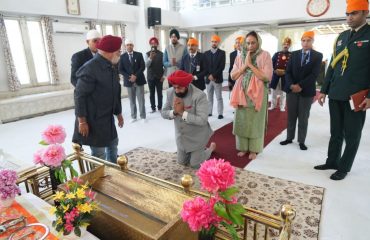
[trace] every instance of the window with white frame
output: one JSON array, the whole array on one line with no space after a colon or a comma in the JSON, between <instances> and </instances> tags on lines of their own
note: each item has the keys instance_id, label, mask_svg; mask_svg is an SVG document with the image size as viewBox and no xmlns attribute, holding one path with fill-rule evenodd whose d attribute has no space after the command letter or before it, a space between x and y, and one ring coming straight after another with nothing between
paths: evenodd
<instances>
[{"instance_id":1,"label":"window with white frame","mask_svg":"<svg viewBox=\"0 0 370 240\"><path fill-rule=\"evenodd\" d=\"M101 36L109 35L120 36L121 38L121 30L119 25L117 24L102 23L100 24L96 24L96 30L100 32L103 35Z\"/></svg>"},{"instance_id":2,"label":"window with white frame","mask_svg":"<svg viewBox=\"0 0 370 240\"><path fill-rule=\"evenodd\" d=\"M11 52L18 77L20 82L23 87L29 87L42 85L50 83L50 74L48 65L44 39L40 21L35 20L17 19L13 19L4 19L6 29L8 37Z\"/></svg>"}]
</instances>

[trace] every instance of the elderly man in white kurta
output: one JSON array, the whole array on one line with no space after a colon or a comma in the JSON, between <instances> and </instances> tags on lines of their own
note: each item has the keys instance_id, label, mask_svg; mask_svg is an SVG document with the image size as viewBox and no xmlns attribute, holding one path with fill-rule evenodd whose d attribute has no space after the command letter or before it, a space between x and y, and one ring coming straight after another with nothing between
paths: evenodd
<instances>
[{"instance_id":1,"label":"elderly man in white kurta","mask_svg":"<svg viewBox=\"0 0 370 240\"><path fill-rule=\"evenodd\" d=\"M215 150L216 145L213 141L207 149L206 146L213 133L208 122L208 101L205 93L191 84L193 77L192 75L181 70L177 70L168 77L169 82L172 84L173 88L170 88L167 92L167 101L162 111L162 117L165 119L174 120L177 149L177 160L179 164L185 165L189 165L193 168L198 168L202 162L210 158L211 153Z\"/></svg>"}]
</instances>

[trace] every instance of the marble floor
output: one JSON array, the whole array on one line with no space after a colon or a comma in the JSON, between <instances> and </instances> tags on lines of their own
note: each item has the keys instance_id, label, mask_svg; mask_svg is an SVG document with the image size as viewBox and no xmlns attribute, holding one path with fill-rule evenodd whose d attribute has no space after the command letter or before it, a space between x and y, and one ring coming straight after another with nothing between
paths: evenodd
<instances>
[{"instance_id":1,"label":"marble floor","mask_svg":"<svg viewBox=\"0 0 370 240\"><path fill-rule=\"evenodd\" d=\"M322 187L326 187L320 229L320 240L365 240L370 239L370 181L370 165L369 161L370 151L370 123L369 116L365 124L361 144L352 170L345 180L336 182L329 179L330 174L334 171L319 171L313 170L313 166L324 162L329 138L329 113L328 106L321 107L315 102L311 110L307 140L308 151L300 151L297 143L284 146L280 146L279 141L284 140L286 135L285 131L271 142L258 157L255 161L247 165L246 169L268 175ZM32 163L32 155L39 147L38 143L41 138L40 133L48 124L60 124L64 126L67 132L67 141L64 145L68 152L72 151L69 141L73 135L74 115L73 109L65 111L0 125L0 149L14 158L20 164L27 164ZM149 99L146 93L147 122L139 121L129 124L130 114L128 99L122 99L125 124L122 129L118 129L119 139L119 153L124 153L137 147L145 147L172 152L176 151L173 122L167 120L163 120L158 112L150 114ZM216 116L216 106L214 106L214 116L209 119L211 127L215 130L232 121L233 111L228 104L228 92L223 92L225 110L224 111L224 119L218 120Z\"/></svg>"}]
</instances>

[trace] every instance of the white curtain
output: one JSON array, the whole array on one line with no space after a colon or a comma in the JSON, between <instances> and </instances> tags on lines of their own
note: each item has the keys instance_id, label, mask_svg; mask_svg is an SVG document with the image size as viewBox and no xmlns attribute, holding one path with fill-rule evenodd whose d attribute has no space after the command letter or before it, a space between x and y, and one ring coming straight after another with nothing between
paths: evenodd
<instances>
[{"instance_id":1,"label":"white curtain","mask_svg":"<svg viewBox=\"0 0 370 240\"><path fill-rule=\"evenodd\" d=\"M119 26L121 31L122 45L122 49L124 53L126 50L125 43L124 45L126 33L126 24L122 23L119 24Z\"/></svg>"},{"instance_id":2,"label":"white curtain","mask_svg":"<svg viewBox=\"0 0 370 240\"><path fill-rule=\"evenodd\" d=\"M41 18L41 22L44 32L44 34L46 42L46 48L48 59L49 67L51 75L51 84L55 85L59 84L59 78L58 71L55 54L53 41L53 37L52 32L53 34L53 29L52 22L49 17L44 16Z\"/></svg>"},{"instance_id":3,"label":"white curtain","mask_svg":"<svg viewBox=\"0 0 370 240\"><path fill-rule=\"evenodd\" d=\"M6 30L4 19L2 14L0 14L0 38L2 43L4 54L7 69L8 81L8 86L10 91L16 91L20 89L21 85L16 72L13 59L10 48Z\"/></svg>"}]
</instances>

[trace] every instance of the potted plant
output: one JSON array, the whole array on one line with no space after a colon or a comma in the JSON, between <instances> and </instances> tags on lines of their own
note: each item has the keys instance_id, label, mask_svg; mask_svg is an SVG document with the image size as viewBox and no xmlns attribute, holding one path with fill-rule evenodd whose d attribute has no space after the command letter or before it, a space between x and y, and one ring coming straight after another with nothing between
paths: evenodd
<instances>
[{"instance_id":1,"label":"potted plant","mask_svg":"<svg viewBox=\"0 0 370 240\"><path fill-rule=\"evenodd\" d=\"M93 216L96 212L98 208L98 204L95 200L96 193L91 190L87 183L84 185L82 180L78 178L73 178L72 180L66 183L66 192L62 191L57 191L52 199L58 204L50 209L50 213L56 217L56 220L53 221L52 226L61 234L63 234L63 239L67 239L71 236L71 239L76 239L76 236L79 237L83 236L89 223Z\"/></svg>"},{"instance_id":2,"label":"potted plant","mask_svg":"<svg viewBox=\"0 0 370 240\"><path fill-rule=\"evenodd\" d=\"M5 208L11 206L17 194L20 194L20 190L16 183L17 179L17 174L14 170L2 169L4 170L0 170L0 208Z\"/></svg>"},{"instance_id":3,"label":"potted plant","mask_svg":"<svg viewBox=\"0 0 370 240\"><path fill-rule=\"evenodd\" d=\"M215 234L218 226L221 225L226 228L232 237L233 240L238 240L239 238L235 226L241 226L244 222L242 215L245 211L245 208L237 202L235 195L239 190L235 187L231 187L235 182L235 169L231 166L229 162L225 162L224 159L211 159L201 164L200 168L196 173L199 178L201 184L201 188L209 193L210 197L207 199L200 197L196 197L192 200L184 202L181 214L183 221L187 222L191 230L199 232L199 240L211 240L215 238Z\"/></svg>"}]
</instances>

